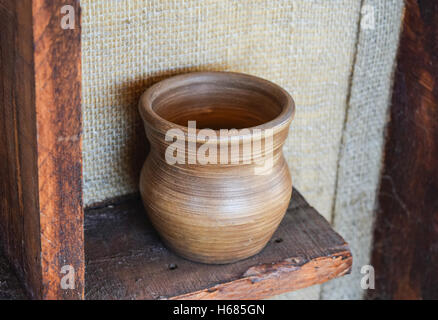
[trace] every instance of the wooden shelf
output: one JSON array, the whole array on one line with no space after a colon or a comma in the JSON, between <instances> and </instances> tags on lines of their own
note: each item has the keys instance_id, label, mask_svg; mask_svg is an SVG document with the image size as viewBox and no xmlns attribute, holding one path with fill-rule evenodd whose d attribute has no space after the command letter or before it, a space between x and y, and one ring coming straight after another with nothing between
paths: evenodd
<instances>
[{"instance_id":1,"label":"wooden shelf","mask_svg":"<svg viewBox=\"0 0 438 320\"><path fill-rule=\"evenodd\" d=\"M209 265L192 262L179 257L164 247L147 219L142 204L138 199L130 200L118 205L88 210L85 216L86 280L86 299L259 299L321 283L350 272L352 261L351 254L346 243L313 208L309 205L295 189L287 214L268 245L260 254L237 263L225 265ZM27 295L3 254L0 251L0 299L26 299Z\"/></svg>"},{"instance_id":2,"label":"wooden shelf","mask_svg":"<svg viewBox=\"0 0 438 320\"><path fill-rule=\"evenodd\" d=\"M85 215L85 252L86 258L85 299L260 299L324 282L350 272L352 257L347 244L330 226L326 220L304 200L297 190L294 190L290 206L279 228L263 251L255 256L236 263L224 265L210 265L191 262L176 255L164 246L149 222L139 199L131 200L118 205L88 210Z\"/></svg>"}]
</instances>

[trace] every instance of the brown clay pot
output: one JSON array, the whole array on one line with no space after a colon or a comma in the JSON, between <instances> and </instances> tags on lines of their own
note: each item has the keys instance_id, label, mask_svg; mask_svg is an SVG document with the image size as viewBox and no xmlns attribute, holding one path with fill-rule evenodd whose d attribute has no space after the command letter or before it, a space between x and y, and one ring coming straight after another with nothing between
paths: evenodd
<instances>
[{"instance_id":1,"label":"brown clay pot","mask_svg":"<svg viewBox=\"0 0 438 320\"><path fill-rule=\"evenodd\" d=\"M233 262L256 254L267 244L285 214L292 192L291 178L282 150L294 113L294 102L287 92L271 82L249 75L225 72L201 72L176 76L157 83L147 90L140 99L139 107L151 148L141 173L140 186L141 195L149 217L165 244L183 257L199 262L220 264ZM239 129L224 136L220 136L220 129ZM188 128L188 121L196 121L196 131ZM209 139L201 134L206 132L210 134ZM217 163L213 162L216 147ZM202 157L210 156L208 164ZM272 131L272 141L267 138ZM171 137L166 142L166 133ZM201 130L206 128L214 129L209 131Z\"/></svg>"}]
</instances>

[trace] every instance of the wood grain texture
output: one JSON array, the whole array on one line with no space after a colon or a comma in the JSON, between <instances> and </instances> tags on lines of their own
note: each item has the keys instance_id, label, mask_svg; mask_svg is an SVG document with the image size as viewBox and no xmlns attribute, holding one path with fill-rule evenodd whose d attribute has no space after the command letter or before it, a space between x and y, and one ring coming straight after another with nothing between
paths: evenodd
<instances>
[{"instance_id":1,"label":"wood grain texture","mask_svg":"<svg viewBox=\"0 0 438 320\"><path fill-rule=\"evenodd\" d=\"M5 254L11 262L19 276L26 285L32 297L40 297L42 290L40 236L38 202L36 118L34 92L34 66L32 28L32 10L30 1L0 1L0 42L1 94L0 113L0 157L2 161L0 168L0 234Z\"/></svg>"},{"instance_id":2,"label":"wood grain texture","mask_svg":"<svg viewBox=\"0 0 438 320\"><path fill-rule=\"evenodd\" d=\"M81 108L81 51L80 6L78 0L70 1L75 10L76 23L74 30L61 28L61 6L59 2L48 0L33 0L33 35L35 46L35 94L38 134L38 187L40 214L43 288L42 297L49 299L83 298L84 289L83 217L82 199ZM65 265L74 266L76 282L74 290L63 290L60 285L61 269Z\"/></svg>"},{"instance_id":3,"label":"wood grain texture","mask_svg":"<svg viewBox=\"0 0 438 320\"><path fill-rule=\"evenodd\" d=\"M232 264L214 265L193 262L180 257L164 246L147 218L140 199L113 206L91 210L87 210L85 217L86 282L86 299L260 299L323 282L350 272L352 257L345 241L333 230L325 219L311 207L295 189L288 210L282 222L267 246L258 254L252 257Z\"/></svg>"},{"instance_id":4,"label":"wood grain texture","mask_svg":"<svg viewBox=\"0 0 438 320\"><path fill-rule=\"evenodd\" d=\"M0 247L0 300L23 300L28 299L24 288L18 278L13 271L12 267L5 256Z\"/></svg>"},{"instance_id":5,"label":"wood grain texture","mask_svg":"<svg viewBox=\"0 0 438 320\"><path fill-rule=\"evenodd\" d=\"M151 151L141 172L140 191L149 217L165 243L183 257L199 262L220 264L234 262L258 253L267 243L278 226L286 211L292 193L292 182L282 150L294 112L294 102L286 91L270 82L250 75L227 72L198 72L173 77L157 83L146 91L140 100L139 109L145 124L146 134L151 145ZM182 151L175 163L170 163L166 155L170 145L179 147ZM266 130L272 130L272 146L268 144L265 139ZM176 139L172 135L170 141L166 134L177 129L181 135ZM189 121L196 121L197 131L190 132L188 128ZM201 156L208 146L209 163L205 163ZM235 133L221 134L220 129L241 129ZM262 169L261 161L267 163L270 156L271 166ZM209 135L207 139L202 134Z\"/></svg>"},{"instance_id":6,"label":"wood grain texture","mask_svg":"<svg viewBox=\"0 0 438 320\"><path fill-rule=\"evenodd\" d=\"M372 257L372 263L375 268L376 280L376 289L369 292L369 298L380 299L438 299L438 114L438 3L434 1L421 1L407 0L395 75L391 112L391 121L389 125L385 154L384 166L378 200L379 206L375 225L374 246Z\"/></svg>"},{"instance_id":7,"label":"wood grain texture","mask_svg":"<svg viewBox=\"0 0 438 320\"><path fill-rule=\"evenodd\" d=\"M53 1L33 0L7 1L0 1L1 24L5 31L1 33L2 100L1 141L0 151L7 161L1 172L1 225L6 254L13 263L19 275L25 283L32 298L54 299L83 298L84 270L83 247L83 227L81 159L81 85L80 12L79 1L75 0L69 2L75 9L77 28L65 30L61 28L61 4ZM62 265L71 265L75 268L76 288L72 290L62 290L60 284Z\"/></svg>"}]
</instances>

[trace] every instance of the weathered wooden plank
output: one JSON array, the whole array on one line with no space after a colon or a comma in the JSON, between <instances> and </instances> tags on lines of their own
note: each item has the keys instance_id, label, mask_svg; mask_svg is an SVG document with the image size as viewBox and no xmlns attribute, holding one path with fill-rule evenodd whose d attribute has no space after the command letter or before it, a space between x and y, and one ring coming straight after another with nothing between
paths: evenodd
<instances>
[{"instance_id":1,"label":"weathered wooden plank","mask_svg":"<svg viewBox=\"0 0 438 320\"><path fill-rule=\"evenodd\" d=\"M369 290L369 298L392 299L438 299L438 293L438 104L438 2L407 0L393 89L391 115L385 152L384 167L378 201L379 206L375 226L374 247L372 257L372 263L375 269L375 290Z\"/></svg>"},{"instance_id":2,"label":"weathered wooden plank","mask_svg":"<svg viewBox=\"0 0 438 320\"><path fill-rule=\"evenodd\" d=\"M351 254L345 241L331 228L326 220L311 207L295 189L287 214L265 249L257 255L239 262L223 265L210 265L192 262L179 257L163 246L148 220L140 200L132 200L119 205L87 210L85 217L85 248L87 264L86 283L86 299L259 299L285 292L324 282L349 272L352 261Z\"/></svg>"},{"instance_id":3,"label":"weathered wooden plank","mask_svg":"<svg viewBox=\"0 0 438 320\"><path fill-rule=\"evenodd\" d=\"M83 244L82 172L81 135L82 126L81 119L81 50L80 7L78 0L68 2L74 7L76 21L74 29L61 29L61 7L66 4L49 0L34 0L32 8L33 14L33 36L35 47L34 55L35 65L35 98L38 134L38 188L41 232L43 292L42 296L47 299L66 298L82 298L83 294L84 261ZM61 269L65 265L74 266L76 282L74 290L63 290L60 285Z\"/></svg>"},{"instance_id":4,"label":"weathered wooden plank","mask_svg":"<svg viewBox=\"0 0 438 320\"><path fill-rule=\"evenodd\" d=\"M0 7L0 24L2 31L0 35L1 47L1 92L2 96L0 126L0 151L2 162L0 174L1 194L0 221L1 237L5 246L5 253L14 266L19 276L26 284L32 297L39 297L41 292L40 239L37 191L37 165L36 158L37 148L34 91L33 66L32 13L30 1L2 1Z\"/></svg>"},{"instance_id":5,"label":"weathered wooden plank","mask_svg":"<svg viewBox=\"0 0 438 320\"><path fill-rule=\"evenodd\" d=\"M6 254L13 264L18 274L25 284L32 298L56 299L61 298L82 298L84 281L83 234L81 147L81 88L80 9L78 0L69 1L75 10L76 24L74 29L61 29L61 7L66 4L47 0L28 0L8 1L2 0L0 4L1 42L1 87L0 154L5 161L0 170L1 189L0 228ZM75 269L75 290L63 290L60 286L62 265L72 265Z\"/></svg>"}]
</instances>

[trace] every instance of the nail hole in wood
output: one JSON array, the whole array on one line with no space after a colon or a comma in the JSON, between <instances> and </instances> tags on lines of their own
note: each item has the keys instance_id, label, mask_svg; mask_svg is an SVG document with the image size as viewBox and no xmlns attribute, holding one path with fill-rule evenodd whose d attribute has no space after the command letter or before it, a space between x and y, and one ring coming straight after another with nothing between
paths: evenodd
<instances>
[{"instance_id":1,"label":"nail hole in wood","mask_svg":"<svg viewBox=\"0 0 438 320\"><path fill-rule=\"evenodd\" d=\"M175 264L169 264L168 267L169 270L173 270L177 269L178 266Z\"/></svg>"},{"instance_id":2,"label":"nail hole in wood","mask_svg":"<svg viewBox=\"0 0 438 320\"><path fill-rule=\"evenodd\" d=\"M283 242L283 239L281 238L277 238L276 240L275 238L275 243L279 243Z\"/></svg>"}]
</instances>

